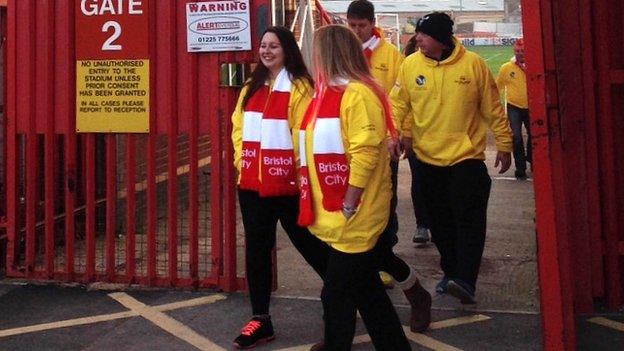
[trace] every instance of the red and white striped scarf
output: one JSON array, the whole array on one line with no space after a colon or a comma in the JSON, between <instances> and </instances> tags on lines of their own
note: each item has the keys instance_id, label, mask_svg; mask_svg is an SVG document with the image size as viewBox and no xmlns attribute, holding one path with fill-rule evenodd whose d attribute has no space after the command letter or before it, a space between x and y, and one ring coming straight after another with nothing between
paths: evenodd
<instances>
[{"instance_id":1,"label":"red and white striped scarf","mask_svg":"<svg viewBox=\"0 0 624 351\"><path fill-rule=\"evenodd\" d=\"M299 132L300 166L299 170L300 178L300 210L298 220L299 226L309 226L315 221L306 152L306 130L308 125L312 125L312 145L313 161L321 189L323 208L328 211L337 211L342 209L342 202L348 186L349 172L349 167L345 153L342 137L340 117L340 106L345 89L325 88L319 88L316 93L306 112Z\"/></svg>"},{"instance_id":2,"label":"red and white striped scarf","mask_svg":"<svg viewBox=\"0 0 624 351\"><path fill-rule=\"evenodd\" d=\"M366 58L370 65L370 60L372 56L372 54L374 50L381 42L382 41L381 34L378 28L373 28L372 32L372 36L364 43L362 44L363 50L363 52Z\"/></svg>"},{"instance_id":3,"label":"red and white striped scarf","mask_svg":"<svg viewBox=\"0 0 624 351\"><path fill-rule=\"evenodd\" d=\"M296 168L291 133L288 120L288 108L292 86L290 75L286 69L282 69L276 78L272 90L266 85L257 90L249 99L244 109L243 114L241 165L241 174L240 185L241 189L258 191L261 197L295 195L299 192L296 182Z\"/></svg>"}]
</instances>

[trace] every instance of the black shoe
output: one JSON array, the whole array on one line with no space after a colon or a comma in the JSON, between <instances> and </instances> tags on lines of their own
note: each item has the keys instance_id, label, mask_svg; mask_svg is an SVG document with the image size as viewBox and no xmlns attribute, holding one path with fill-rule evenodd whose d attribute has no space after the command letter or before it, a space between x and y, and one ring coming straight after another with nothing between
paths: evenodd
<instances>
[{"instance_id":1,"label":"black shoe","mask_svg":"<svg viewBox=\"0 0 624 351\"><path fill-rule=\"evenodd\" d=\"M450 279L449 277L445 276L443 276L443 277L437 284L435 288L436 292L440 294L445 294L447 291L447 286Z\"/></svg>"},{"instance_id":2,"label":"black shoe","mask_svg":"<svg viewBox=\"0 0 624 351\"><path fill-rule=\"evenodd\" d=\"M429 229L424 227L417 227L416 233L414 235L412 239L413 242L419 244L424 244L428 242L429 240Z\"/></svg>"},{"instance_id":3,"label":"black shoe","mask_svg":"<svg viewBox=\"0 0 624 351\"><path fill-rule=\"evenodd\" d=\"M515 173L515 178L518 180L526 180L527 178L527 176L526 171L522 170L516 170Z\"/></svg>"},{"instance_id":4,"label":"black shoe","mask_svg":"<svg viewBox=\"0 0 624 351\"><path fill-rule=\"evenodd\" d=\"M447 285L447 290L448 294L455 297L459 299L462 304L475 304L476 302L474 295L474 289L466 283L458 279L450 279Z\"/></svg>"},{"instance_id":5,"label":"black shoe","mask_svg":"<svg viewBox=\"0 0 624 351\"><path fill-rule=\"evenodd\" d=\"M242 329L240 334L233 342L234 346L239 349L248 349L257 346L258 344L267 343L275 339L274 332L270 317L265 318L253 317Z\"/></svg>"}]
</instances>

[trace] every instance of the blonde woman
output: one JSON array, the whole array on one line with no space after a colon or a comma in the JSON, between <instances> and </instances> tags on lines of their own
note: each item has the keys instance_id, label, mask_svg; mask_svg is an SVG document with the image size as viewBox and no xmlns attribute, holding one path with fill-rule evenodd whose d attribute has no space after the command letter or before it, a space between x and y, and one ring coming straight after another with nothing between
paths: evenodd
<instances>
[{"instance_id":1,"label":"blonde woman","mask_svg":"<svg viewBox=\"0 0 624 351\"><path fill-rule=\"evenodd\" d=\"M388 220L391 193L389 157L385 142L388 127L392 128L387 101L380 87L374 82L361 49L361 43L354 33L346 27L333 25L320 28L314 36L314 58L316 86L314 99L306 111L299 134L301 198L299 224L307 226L312 233L330 246L323 288L321 296L324 310L325 330L324 343L315 345L312 350L350 350L355 331L356 313L359 310L376 349L398 351L410 349L399 319L379 277L377 260L373 249Z\"/></svg>"}]
</instances>

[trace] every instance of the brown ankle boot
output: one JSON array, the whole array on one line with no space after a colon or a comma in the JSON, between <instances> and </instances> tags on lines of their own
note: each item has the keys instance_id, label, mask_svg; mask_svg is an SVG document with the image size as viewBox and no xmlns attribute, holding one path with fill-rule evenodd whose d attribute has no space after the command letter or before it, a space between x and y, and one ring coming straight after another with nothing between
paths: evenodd
<instances>
[{"instance_id":1,"label":"brown ankle boot","mask_svg":"<svg viewBox=\"0 0 624 351\"><path fill-rule=\"evenodd\" d=\"M411 306L410 330L413 332L422 332L428 329L431 319L431 309L432 299L430 293L422 287L417 280L412 287L404 291L404 293Z\"/></svg>"}]
</instances>

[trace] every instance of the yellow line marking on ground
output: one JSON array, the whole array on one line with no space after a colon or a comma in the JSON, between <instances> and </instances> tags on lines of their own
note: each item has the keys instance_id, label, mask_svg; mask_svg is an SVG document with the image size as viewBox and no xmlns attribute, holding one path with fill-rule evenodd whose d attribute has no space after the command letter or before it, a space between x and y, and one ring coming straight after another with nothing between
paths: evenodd
<instances>
[{"instance_id":1,"label":"yellow line marking on ground","mask_svg":"<svg viewBox=\"0 0 624 351\"><path fill-rule=\"evenodd\" d=\"M23 327L14 328L10 329L0 330L0 337L4 337L35 332L81 325L90 324L137 316L137 313L130 311L123 312L103 315L99 315L79 318L47 323L39 324Z\"/></svg>"},{"instance_id":2,"label":"yellow line marking on ground","mask_svg":"<svg viewBox=\"0 0 624 351\"><path fill-rule=\"evenodd\" d=\"M432 330L445 328L452 327L465 324L473 323L488 320L492 318L480 314L476 314L478 315L474 315L454 318L436 322L431 323L429 329L433 329Z\"/></svg>"},{"instance_id":3,"label":"yellow line marking on ground","mask_svg":"<svg viewBox=\"0 0 624 351\"><path fill-rule=\"evenodd\" d=\"M120 292L108 294L108 296L114 299L125 307L130 309L162 329L194 346L199 349L208 351L217 350L225 350L208 339L200 335L190 328L171 317L157 310L153 307L148 306L135 299L126 293Z\"/></svg>"},{"instance_id":4,"label":"yellow line marking on ground","mask_svg":"<svg viewBox=\"0 0 624 351\"><path fill-rule=\"evenodd\" d=\"M442 351L461 351L461 349L452 346L420 333L415 333L411 332L409 326L403 326L407 338L415 343L433 350ZM431 330L442 329L461 325L474 323L491 319L492 318L481 314L476 315L466 316L449 319L431 323L429 329ZM292 347L280 349L276 351L307 351L315 344L311 343L312 344L299 345ZM370 336L367 334L363 334L355 337L352 344L359 344L371 342Z\"/></svg>"},{"instance_id":5,"label":"yellow line marking on ground","mask_svg":"<svg viewBox=\"0 0 624 351\"><path fill-rule=\"evenodd\" d=\"M427 348L438 351L460 351L462 350L454 347L420 333L412 333L409 329L409 327L404 327L406 334L407 338L416 343Z\"/></svg>"},{"instance_id":6,"label":"yellow line marking on ground","mask_svg":"<svg viewBox=\"0 0 624 351\"><path fill-rule=\"evenodd\" d=\"M315 344L313 343L309 343L311 344L293 346L293 347L284 348L276 350L274 351L309 351L312 346Z\"/></svg>"},{"instance_id":7,"label":"yellow line marking on ground","mask_svg":"<svg viewBox=\"0 0 624 351\"><path fill-rule=\"evenodd\" d=\"M587 320L589 322L603 326L623 332L624 332L624 323L619 322L615 321L602 317L595 317Z\"/></svg>"},{"instance_id":8,"label":"yellow line marking on ground","mask_svg":"<svg viewBox=\"0 0 624 351\"><path fill-rule=\"evenodd\" d=\"M56 329L103 322L126 318L135 317L139 315L136 311L125 311L116 313L91 316L39 324L2 330L0 330L0 338L10 336ZM170 311L182 308L191 307L213 303L217 301L227 299L224 295L217 294L171 303L153 306L152 308L160 312Z\"/></svg>"},{"instance_id":9,"label":"yellow line marking on ground","mask_svg":"<svg viewBox=\"0 0 624 351\"><path fill-rule=\"evenodd\" d=\"M209 295L211 296L206 296L193 299L187 300L166 304L154 306L152 307L156 310L162 312L179 309L182 308L193 307L201 305L214 303L214 302L227 299L227 297L223 295Z\"/></svg>"}]
</instances>

